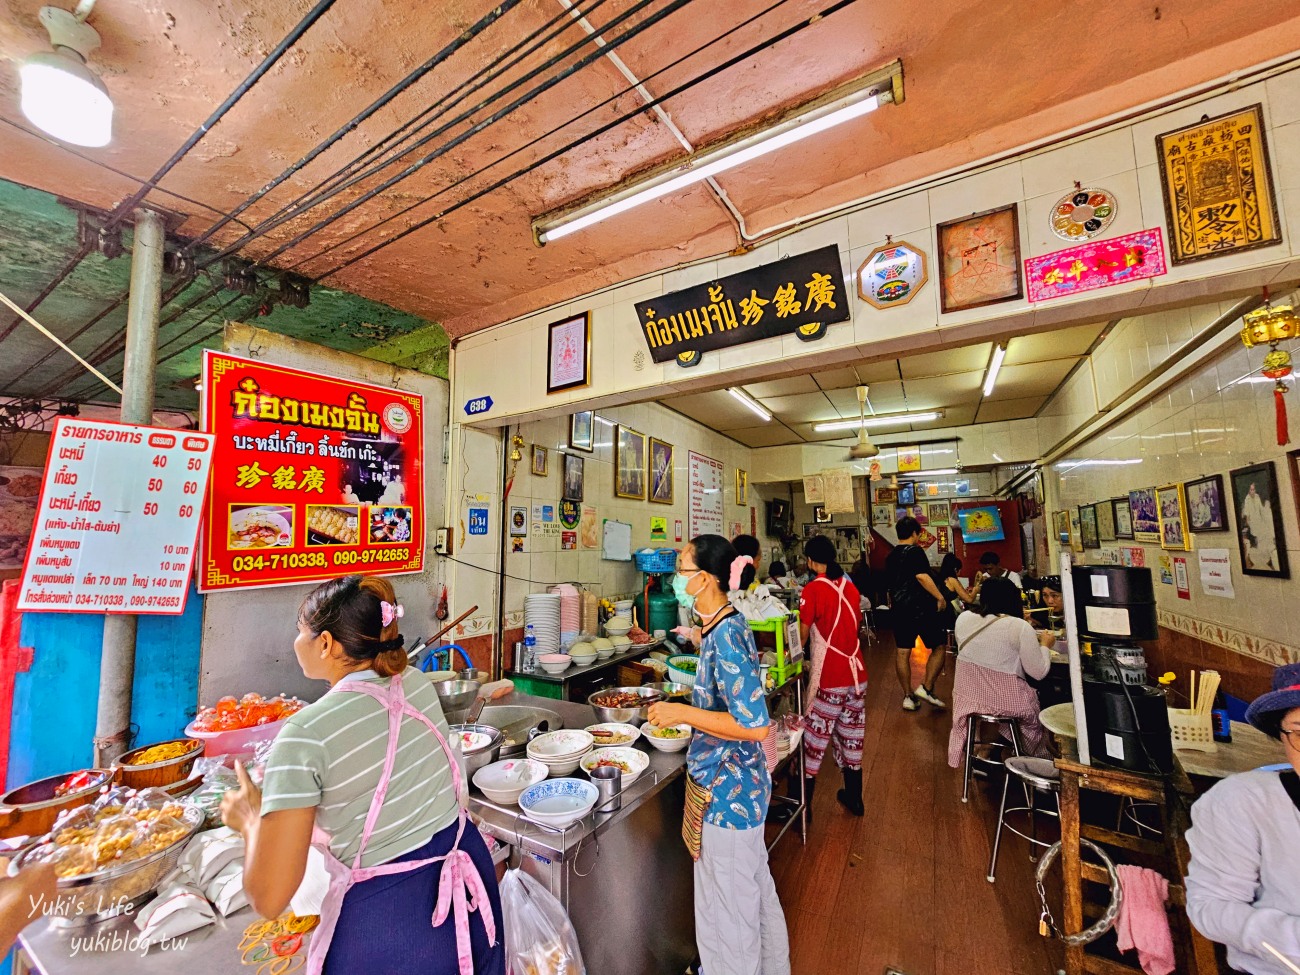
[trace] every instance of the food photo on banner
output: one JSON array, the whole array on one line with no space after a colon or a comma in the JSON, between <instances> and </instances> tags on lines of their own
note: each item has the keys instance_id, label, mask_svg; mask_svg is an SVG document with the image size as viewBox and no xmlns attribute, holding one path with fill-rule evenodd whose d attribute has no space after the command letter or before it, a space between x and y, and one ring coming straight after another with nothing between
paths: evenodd
<instances>
[{"instance_id":1,"label":"food photo on banner","mask_svg":"<svg viewBox=\"0 0 1300 975\"><path fill-rule=\"evenodd\" d=\"M393 574L421 571L424 547L423 400L419 394L334 378L210 351L205 354L202 410L205 430L216 435L211 486L207 496L198 584L201 592L326 580L342 573Z\"/></svg>"}]
</instances>

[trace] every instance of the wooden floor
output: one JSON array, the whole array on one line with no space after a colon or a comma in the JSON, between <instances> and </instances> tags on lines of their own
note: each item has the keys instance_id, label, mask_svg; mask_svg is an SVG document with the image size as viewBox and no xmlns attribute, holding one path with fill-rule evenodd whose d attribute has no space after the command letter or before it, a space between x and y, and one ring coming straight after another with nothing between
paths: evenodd
<instances>
[{"instance_id":1,"label":"wooden floor","mask_svg":"<svg viewBox=\"0 0 1300 975\"><path fill-rule=\"evenodd\" d=\"M948 713L923 704L918 712L903 712L901 691L893 670L893 643L887 634L868 649L869 683L864 766L866 816L852 818L834 799L841 779L828 753L818 784L813 825L806 847L791 833L772 856L772 869L789 924L793 975L879 975L892 969L907 975L1051 975L1062 967L1062 944L1037 936L1039 909L1027 843L1005 832L995 885L985 880L999 795L986 783L976 779L969 804L961 803L961 775L946 764L946 744L952 721ZM952 658L938 696L950 701Z\"/></svg>"}]
</instances>

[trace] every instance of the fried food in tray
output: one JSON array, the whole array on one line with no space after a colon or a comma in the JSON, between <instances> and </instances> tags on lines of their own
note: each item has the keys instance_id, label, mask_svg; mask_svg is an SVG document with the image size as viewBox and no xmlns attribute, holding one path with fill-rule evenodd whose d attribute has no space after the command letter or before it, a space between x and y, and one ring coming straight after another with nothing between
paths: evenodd
<instances>
[{"instance_id":1,"label":"fried food in tray","mask_svg":"<svg viewBox=\"0 0 1300 975\"><path fill-rule=\"evenodd\" d=\"M313 507L310 512L308 520L308 531L333 539L342 544L355 545L358 540L357 518L355 514L347 514L337 509L326 507Z\"/></svg>"}]
</instances>

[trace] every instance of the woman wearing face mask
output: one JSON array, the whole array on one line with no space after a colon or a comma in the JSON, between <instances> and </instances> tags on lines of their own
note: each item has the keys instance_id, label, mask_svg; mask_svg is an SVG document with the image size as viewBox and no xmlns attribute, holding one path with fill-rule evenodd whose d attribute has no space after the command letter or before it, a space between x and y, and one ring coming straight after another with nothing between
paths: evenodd
<instances>
[{"instance_id":1,"label":"woman wearing face mask","mask_svg":"<svg viewBox=\"0 0 1300 975\"><path fill-rule=\"evenodd\" d=\"M682 554L675 587L691 601L702 622L700 659L691 704L655 703L649 709L649 720L660 727L684 723L695 729L688 751L687 806L682 831L694 861L696 935L702 975L787 975L791 972L785 920L768 864L763 831L772 787L761 743L769 727L767 703L759 675L758 652L746 621L729 603L726 592L739 586L748 561L722 536L702 535L692 540Z\"/></svg>"},{"instance_id":2,"label":"woman wearing face mask","mask_svg":"<svg viewBox=\"0 0 1300 975\"><path fill-rule=\"evenodd\" d=\"M255 911L271 919L284 912L304 877L310 845L323 852L330 879L318 930L312 937L303 975L363 972L386 975L419 971L435 975L505 975L500 903L495 871L483 838L460 805L461 774L436 690L425 675L409 667L398 625L402 612L388 580L353 575L326 582L309 594L300 609L294 651L306 676L330 682L328 693L289 719L271 747L261 791L237 762L241 789L227 793L222 805L222 820L246 840L243 886Z\"/></svg>"}]
</instances>

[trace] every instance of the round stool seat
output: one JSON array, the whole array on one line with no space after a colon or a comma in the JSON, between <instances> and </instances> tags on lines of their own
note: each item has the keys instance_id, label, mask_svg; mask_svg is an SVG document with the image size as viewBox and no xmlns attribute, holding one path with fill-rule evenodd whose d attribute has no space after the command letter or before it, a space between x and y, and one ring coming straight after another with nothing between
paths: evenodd
<instances>
[{"instance_id":1,"label":"round stool seat","mask_svg":"<svg viewBox=\"0 0 1300 975\"><path fill-rule=\"evenodd\" d=\"M1055 792L1060 789L1060 775L1052 760L1048 759L1028 756L1013 756L1004 761L1007 772L1028 783L1038 789Z\"/></svg>"}]
</instances>

